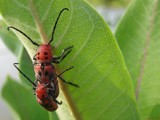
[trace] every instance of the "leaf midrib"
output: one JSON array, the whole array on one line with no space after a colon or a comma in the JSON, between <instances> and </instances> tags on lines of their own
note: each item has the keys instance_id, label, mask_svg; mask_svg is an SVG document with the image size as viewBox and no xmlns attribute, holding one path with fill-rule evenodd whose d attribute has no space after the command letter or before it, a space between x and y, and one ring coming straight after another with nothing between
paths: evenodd
<instances>
[{"instance_id":1,"label":"leaf midrib","mask_svg":"<svg viewBox=\"0 0 160 120\"><path fill-rule=\"evenodd\" d=\"M30 11L32 15L37 27L38 27L38 30L40 34L41 39L43 43L48 43L48 39L44 31L43 26L40 20L37 12L32 1L33 0L28 0L28 4L29 4Z\"/></svg>"},{"instance_id":2,"label":"leaf midrib","mask_svg":"<svg viewBox=\"0 0 160 120\"><path fill-rule=\"evenodd\" d=\"M137 81L136 89L135 90L136 100L138 100L139 96L139 91L141 87L142 79L143 79L145 66L148 54L148 51L151 39L151 34L153 30L155 17L156 17L156 12L158 4L158 0L155 0L153 6L153 10L152 14L153 13L149 19L149 25L148 29L149 29L146 35L145 44L143 51L142 58L140 62L140 69Z\"/></svg>"},{"instance_id":3,"label":"leaf midrib","mask_svg":"<svg viewBox=\"0 0 160 120\"><path fill-rule=\"evenodd\" d=\"M28 1L31 12L32 15L37 27L38 27L39 32L41 39L43 43L48 43L48 39L44 31L43 26L40 20L36 10L32 1L33 0L30 0ZM71 96L70 95L67 88L65 87L60 83L62 87L61 88L63 92L63 94L64 94L69 106L70 106L70 108L74 116L77 120L81 120L80 114L79 113L76 107L75 106ZM62 37L61 38L62 40Z\"/></svg>"}]
</instances>

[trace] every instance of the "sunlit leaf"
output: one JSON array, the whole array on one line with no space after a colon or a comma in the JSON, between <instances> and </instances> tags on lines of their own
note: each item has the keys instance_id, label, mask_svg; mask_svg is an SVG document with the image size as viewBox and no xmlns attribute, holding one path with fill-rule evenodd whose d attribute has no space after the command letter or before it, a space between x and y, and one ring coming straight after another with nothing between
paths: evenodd
<instances>
[{"instance_id":1,"label":"sunlit leaf","mask_svg":"<svg viewBox=\"0 0 160 120\"><path fill-rule=\"evenodd\" d=\"M56 19L60 11L64 8L68 8L70 11L64 11L58 23L54 36L55 38L52 44L54 47L53 51L54 55L60 55L61 51L65 48L72 45L74 46L72 52L65 59L60 65L56 66L57 72L62 71L71 66L75 66L73 70L69 71L63 75L64 79L71 82L78 84L81 88L76 88L72 86L59 82L61 86L60 98L59 96L57 100L62 100L63 104L58 107L57 114L61 120L71 120L75 118L77 119L90 120L96 119L107 120L105 119L112 120L116 119L119 120L137 120L139 119L135 103L135 100L132 83L126 67L121 53L118 47L114 37L106 24L102 18L85 2L81 0L70 0L46 1L40 0L35 2L31 0L25 1L16 1L10 0L6 1L0 0L0 10L4 19L8 25L12 25L26 33L29 36L37 43L47 43L50 39L52 30ZM24 45L31 58L35 55L37 47L31 44L29 40L18 32L14 31L15 33Z\"/></svg>"},{"instance_id":2,"label":"sunlit leaf","mask_svg":"<svg viewBox=\"0 0 160 120\"><path fill-rule=\"evenodd\" d=\"M159 120L160 118L160 97L159 99L160 94L159 89L160 91L160 73L159 75L160 67L160 48L159 50L160 42L160 26L160 1L158 0L134 0L130 6L127 12L121 21L117 29L116 34L115 34L120 47L122 51L127 65L134 83L135 91L135 93L137 97L137 102L140 112L141 118L144 120L148 119L149 120Z\"/></svg>"}]
</instances>

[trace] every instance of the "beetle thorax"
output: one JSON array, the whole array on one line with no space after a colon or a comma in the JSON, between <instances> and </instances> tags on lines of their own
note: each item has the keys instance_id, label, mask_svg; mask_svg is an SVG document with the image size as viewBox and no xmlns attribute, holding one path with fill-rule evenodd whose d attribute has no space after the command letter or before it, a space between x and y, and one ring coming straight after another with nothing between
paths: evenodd
<instances>
[{"instance_id":1,"label":"beetle thorax","mask_svg":"<svg viewBox=\"0 0 160 120\"><path fill-rule=\"evenodd\" d=\"M48 63L52 61L52 47L50 45L46 44L42 44L42 45L38 47L40 48L38 48L36 56L35 56L37 63Z\"/></svg>"}]
</instances>

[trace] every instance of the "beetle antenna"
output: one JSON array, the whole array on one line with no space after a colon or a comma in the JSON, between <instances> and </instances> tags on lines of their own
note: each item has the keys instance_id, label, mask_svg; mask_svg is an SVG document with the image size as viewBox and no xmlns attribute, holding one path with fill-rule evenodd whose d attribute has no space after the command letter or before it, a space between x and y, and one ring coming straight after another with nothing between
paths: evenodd
<instances>
[{"instance_id":1,"label":"beetle antenna","mask_svg":"<svg viewBox=\"0 0 160 120\"><path fill-rule=\"evenodd\" d=\"M49 44L53 41L54 37L54 33L59 19L63 11L67 10L68 11L70 10L67 8L65 8L61 10L58 16L54 25L51 38L49 42L47 43Z\"/></svg>"},{"instance_id":2,"label":"beetle antenna","mask_svg":"<svg viewBox=\"0 0 160 120\"><path fill-rule=\"evenodd\" d=\"M40 45L35 42L28 36L23 32L20 30L12 26L8 26L10 27L7 27L8 32L10 29L11 28L19 32L29 39L30 42L35 45L39 47L39 46Z\"/></svg>"}]
</instances>

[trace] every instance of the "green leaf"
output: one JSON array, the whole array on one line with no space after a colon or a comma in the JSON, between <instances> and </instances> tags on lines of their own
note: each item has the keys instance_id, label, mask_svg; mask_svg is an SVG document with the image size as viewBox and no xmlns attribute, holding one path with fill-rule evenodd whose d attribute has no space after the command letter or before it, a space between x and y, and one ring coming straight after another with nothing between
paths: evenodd
<instances>
[{"instance_id":1,"label":"green leaf","mask_svg":"<svg viewBox=\"0 0 160 120\"><path fill-rule=\"evenodd\" d=\"M74 47L72 51L62 63L55 67L58 73L62 71L71 66L75 66L73 70L69 71L63 75L63 78L68 81L78 84L81 88L76 88L72 86L63 84L59 81L61 90L58 99L59 101L63 100L63 104L58 108L57 112L59 119L64 120L80 119L87 120L97 119L106 120L138 120L139 118L136 107L135 102L135 98L132 83L126 67L121 53L118 47L114 37L106 24L102 18L85 2L81 0L69 0L45 1L41 0L34 2L30 0L26 1L16 1L10 0L6 1L0 0L0 10L3 17L8 25L12 25L26 33L29 36L37 43L47 43L48 39L51 37L51 33L56 19L60 11L64 8L69 8L69 11L64 11L61 16L56 29L54 37L54 41L52 44L54 47L53 53L58 56L64 48L73 45ZM27 50L31 58L35 55L36 51L36 47L29 42L25 37L18 32L14 31L15 33L22 42Z\"/></svg>"},{"instance_id":2,"label":"green leaf","mask_svg":"<svg viewBox=\"0 0 160 120\"><path fill-rule=\"evenodd\" d=\"M156 120L160 119L160 109L159 105L160 97L159 99L160 94L159 92L160 86L159 88L160 82L160 73L159 75L160 61L160 48L159 50L160 42L160 31L159 27L160 23L160 1L158 0L134 0L128 9L128 10L123 18L120 23L116 31L116 37L119 45L123 53L127 66L129 70L134 83L135 91L135 93L137 97L137 102L140 112L141 118L144 119Z\"/></svg>"},{"instance_id":3,"label":"green leaf","mask_svg":"<svg viewBox=\"0 0 160 120\"><path fill-rule=\"evenodd\" d=\"M37 103L34 94L33 96L31 86L29 89L22 85L18 83L14 80L12 78L8 77L6 82L4 86L3 87L2 96L6 101L6 102L10 104L13 109L14 107L15 112L18 113L20 119L23 120L45 120L49 119L48 113L47 113L45 109L44 109ZM54 114L53 112L52 114ZM58 118L56 119L58 120ZM55 118L54 120L56 120Z\"/></svg>"},{"instance_id":4,"label":"green leaf","mask_svg":"<svg viewBox=\"0 0 160 120\"><path fill-rule=\"evenodd\" d=\"M13 53L18 57L19 57L20 63L20 68L23 72L24 70L24 73L28 72L28 74L33 81L35 78L33 67L31 59L26 51L23 47L21 43L18 39L15 34L10 31L12 33L9 33L9 31L7 29L8 26L4 23L5 22L1 20L0 23L0 36L5 44L12 52ZM24 80L26 81L22 80L23 78L21 74L19 75L21 75L21 80L30 85L30 83L26 80ZM27 70L30 69L30 71Z\"/></svg>"},{"instance_id":5,"label":"green leaf","mask_svg":"<svg viewBox=\"0 0 160 120\"><path fill-rule=\"evenodd\" d=\"M15 35L15 34L11 32L10 35L7 29L7 25L3 22L5 21L0 20L0 36L5 44L11 51L13 53L14 53L17 57L22 48L22 45Z\"/></svg>"},{"instance_id":6,"label":"green leaf","mask_svg":"<svg viewBox=\"0 0 160 120\"><path fill-rule=\"evenodd\" d=\"M20 70L24 73L33 81L35 81L35 76L34 71L33 64L30 57L29 56L26 50L24 48L21 52L21 54L19 56L19 65L17 65ZM23 75L19 73L20 77L20 80L22 80L22 82L30 86L31 86L31 83L27 81L29 80L25 79L24 81L24 76Z\"/></svg>"}]
</instances>

